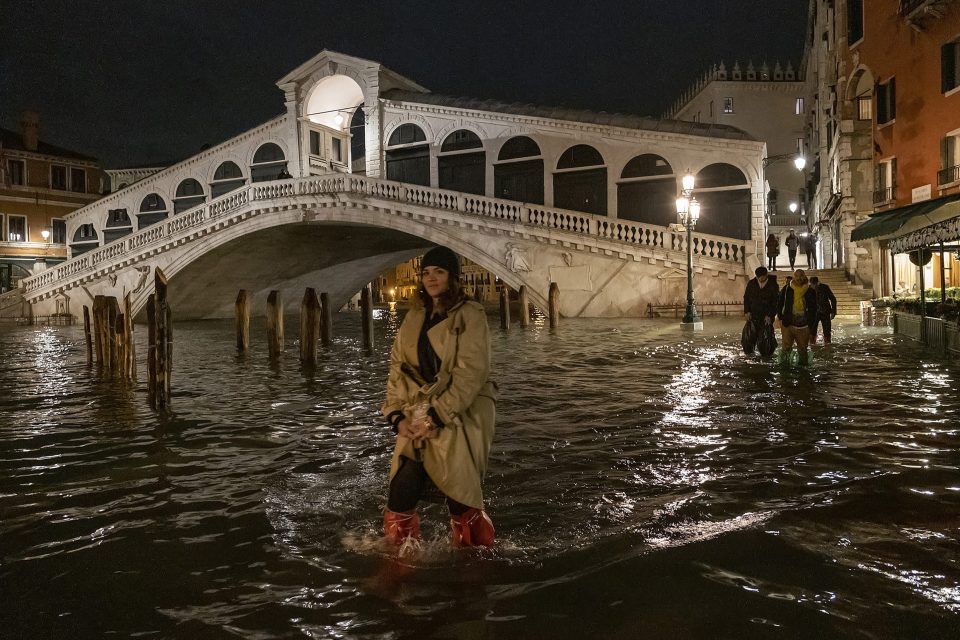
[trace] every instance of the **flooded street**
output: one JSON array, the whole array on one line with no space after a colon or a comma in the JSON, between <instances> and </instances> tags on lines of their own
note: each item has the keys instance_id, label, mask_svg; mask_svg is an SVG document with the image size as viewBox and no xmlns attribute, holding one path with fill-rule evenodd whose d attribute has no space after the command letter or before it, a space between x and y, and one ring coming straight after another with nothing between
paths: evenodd
<instances>
[{"instance_id":1,"label":"flooded street","mask_svg":"<svg viewBox=\"0 0 960 640\"><path fill-rule=\"evenodd\" d=\"M296 358L297 318L287 317L287 354L275 367L267 359L263 325L253 325L250 356L236 358L232 321L177 324L172 388L174 415L161 419L147 407L144 365L147 330L137 326L140 383L132 388L101 380L85 366L81 327L0 327L0 622L3 638L744 638L957 638L960 617L960 367L880 328L835 327L833 348L817 347L807 369L743 356L739 349L740 321L707 317L703 334L684 335L672 320L567 320L553 333L543 323L503 334L490 316L500 403L486 492L499 540L491 551L458 551L449 547L446 514L435 504L424 509L424 548L398 563L378 538L393 436L380 415L390 342L400 318L386 313L377 322L377 348L369 357L360 348L358 315L338 314L333 348L323 351L316 370L304 370Z\"/></svg>"}]
</instances>

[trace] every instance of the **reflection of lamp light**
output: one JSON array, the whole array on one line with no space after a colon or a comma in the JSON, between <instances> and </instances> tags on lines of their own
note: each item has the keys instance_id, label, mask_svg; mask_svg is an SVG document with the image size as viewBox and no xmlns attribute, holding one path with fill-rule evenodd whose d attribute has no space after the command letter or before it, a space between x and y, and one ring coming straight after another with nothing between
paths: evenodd
<instances>
[{"instance_id":1,"label":"reflection of lamp light","mask_svg":"<svg viewBox=\"0 0 960 640\"><path fill-rule=\"evenodd\" d=\"M789 209L792 213L796 213L796 212L798 208L798 204L795 202L790 202L789 205Z\"/></svg>"},{"instance_id":2,"label":"reflection of lamp light","mask_svg":"<svg viewBox=\"0 0 960 640\"><path fill-rule=\"evenodd\" d=\"M701 208L700 204L693 195L695 180L694 176L688 172L682 179L682 190L681 195L676 201L677 212L681 223L686 227L687 241L687 303L686 310L681 327L693 330L702 329L702 324L696 310L693 292L692 231L698 220Z\"/></svg>"}]
</instances>

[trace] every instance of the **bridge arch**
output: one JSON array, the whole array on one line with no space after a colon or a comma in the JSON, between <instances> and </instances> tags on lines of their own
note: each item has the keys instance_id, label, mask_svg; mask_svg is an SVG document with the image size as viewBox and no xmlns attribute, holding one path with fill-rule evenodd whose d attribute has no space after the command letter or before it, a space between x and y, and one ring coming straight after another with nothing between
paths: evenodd
<instances>
[{"instance_id":1,"label":"bridge arch","mask_svg":"<svg viewBox=\"0 0 960 640\"><path fill-rule=\"evenodd\" d=\"M474 130L464 127L453 131L440 141L437 153L438 188L447 189L480 195L485 194L486 178L486 153L483 140Z\"/></svg>"},{"instance_id":2,"label":"bridge arch","mask_svg":"<svg viewBox=\"0 0 960 640\"><path fill-rule=\"evenodd\" d=\"M698 232L740 239L749 239L751 235L752 207L750 182L743 170L729 163L713 163L702 168L695 175L695 185L694 194L701 204L701 214L697 227Z\"/></svg>"},{"instance_id":3,"label":"bridge arch","mask_svg":"<svg viewBox=\"0 0 960 640\"><path fill-rule=\"evenodd\" d=\"M617 218L662 226L667 226L677 221L675 201L678 192L676 174L668 160L656 153L644 153L633 157L624 166L617 182Z\"/></svg>"},{"instance_id":4,"label":"bridge arch","mask_svg":"<svg viewBox=\"0 0 960 640\"><path fill-rule=\"evenodd\" d=\"M289 175L288 169L289 155L285 149L285 144L278 140L265 140L254 149L248 161L251 182L258 182L278 179L280 175L285 174Z\"/></svg>"},{"instance_id":5,"label":"bridge arch","mask_svg":"<svg viewBox=\"0 0 960 640\"><path fill-rule=\"evenodd\" d=\"M164 198L158 192L151 192L144 197L139 203L137 217L138 221L137 228L141 229L154 224L168 217L169 209Z\"/></svg>"},{"instance_id":6,"label":"bridge arch","mask_svg":"<svg viewBox=\"0 0 960 640\"><path fill-rule=\"evenodd\" d=\"M174 204L174 214L177 214L206 202L206 194L203 185L196 179L191 177L181 180L176 189L173 200Z\"/></svg>"},{"instance_id":7,"label":"bridge arch","mask_svg":"<svg viewBox=\"0 0 960 640\"><path fill-rule=\"evenodd\" d=\"M496 160L494 164L494 197L507 199L534 204L544 204L545 170L543 152L534 137L529 135L516 135L503 140L496 150Z\"/></svg>"},{"instance_id":8,"label":"bridge arch","mask_svg":"<svg viewBox=\"0 0 960 640\"><path fill-rule=\"evenodd\" d=\"M177 289L176 277L205 256L236 241L285 226L324 225L339 228L361 227L382 229L401 233L416 238L403 259L408 259L427 250L434 244L442 244L494 274L514 290L526 284L532 302L540 306L546 306L546 291L537 290L538 283L529 280L529 273L515 273L506 268L503 260L485 249L485 243L473 242L468 230L453 226L439 226L407 216L385 216L364 209L347 206L332 207L319 206L305 210L299 206L261 213L253 219L221 229L217 233L206 236L203 242L188 243L179 248L162 266L171 283L171 290ZM354 270L339 292L331 292L331 303L338 309L365 284L375 278L381 269ZM145 305L150 292L149 287L132 298L134 313L138 313ZM236 297L236 283L222 283L226 304ZM277 246L278 255L285 249L281 246ZM403 261L399 258L393 264Z\"/></svg>"},{"instance_id":9,"label":"bridge arch","mask_svg":"<svg viewBox=\"0 0 960 640\"><path fill-rule=\"evenodd\" d=\"M215 198L240 188L246 184L247 178L240 165L233 159L224 159L217 165L208 181L210 186L211 198Z\"/></svg>"},{"instance_id":10,"label":"bridge arch","mask_svg":"<svg viewBox=\"0 0 960 640\"><path fill-rule=\"evenodd\" d=\"M585 144L577 144L566 149L559 157L553 177L554 206L561 208L607 216L607 168L602 154L593 146Z\"/></svg>"}]
</instances>

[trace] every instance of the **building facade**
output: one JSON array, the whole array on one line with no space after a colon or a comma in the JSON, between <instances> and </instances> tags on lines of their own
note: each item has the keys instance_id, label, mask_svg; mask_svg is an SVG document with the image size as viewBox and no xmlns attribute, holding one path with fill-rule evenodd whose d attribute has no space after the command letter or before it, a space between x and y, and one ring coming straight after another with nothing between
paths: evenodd
<instances>
[{"instance_id":1,"label":"building facade","mask_svg":"<svg viewBox=\"0 0 960 640\"><path fill-rule=\"evenodd\" d=\"M777 61L772 69L765 63L756 68L751 61L744 67L737 61L730 69L723 62L714 66L687 91L664 117L699 123L721 124L735 127L766 143L766 156L763 161L763 179L766 183L764 204L766 235L772 233L777 238L781 253L776 265L787 266L784 241L791 228L800 234L810 232L806 207L805 177L803 169L798 169L794 161L800 157L807 159L805 128L806 122L806 84L790 62L783 66ZM805 264L807 258L801 257L798 264Z\"/></svg>"},{"instance_id":2,"label":"building facade","mask_svg":"<svg viewBox=\"0 0 960 640\"><path fill-rule=\"evenodd\" d=\"M896 239L923 224L915 217L921 213L929 224L951 217L950 203L960 187L958 140L960 133L960 4L955 0L849 0L811 1L805 60L812 107L808 133L811 147L817 150L817 163L809 189L828 260L844 268L850 278L871 288L876 296L919 287L920 274ZM927 286L943 277L956 280L956 258L947 251L941 268L939 254L928 264Z\"/></svg>"},{"instance_id":3,"label":"building facade","mask_svg":"<svg viewBox=\"0 0 960 640\"><path fill-rule=\"evenodd\" d=\"M97 161L93 158L46 143L39 138L39 117L31 112L21 116L19 133L0 129L0 293L14 289L21 278L67 259L66 215L100 198L102 175Z\"/></svg>"}]
</instances>

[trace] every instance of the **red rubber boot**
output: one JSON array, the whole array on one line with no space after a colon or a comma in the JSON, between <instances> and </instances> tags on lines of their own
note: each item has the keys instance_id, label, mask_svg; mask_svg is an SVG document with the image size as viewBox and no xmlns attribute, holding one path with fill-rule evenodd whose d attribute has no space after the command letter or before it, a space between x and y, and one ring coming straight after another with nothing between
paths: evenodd
<instances>
[{"instance_id":1,"label":"red rubber boot","mask_svg":"<svg viewBox=\"0 0 960 640\"><path fill-rule=\"evenodd\" d=\"M492 521L486 512L475 508L471 508L459 516L451 516L452 541L455 546L484 546L488 547L493 545L495 530Z\"/></svg>"},{"instance_id":2,"label":"red rubber boot","mask_svg":"<svg viewBox=\"0 0 960 640\"><path fill-rule=\"evenodd\" d=\"M401 545L409 536L418 539L420 535L420 518L415 510L408 512L394 512L389 510L385 510L384 515L384 534L388 541L394 544Z\"/></svg>"}]
</instances>

